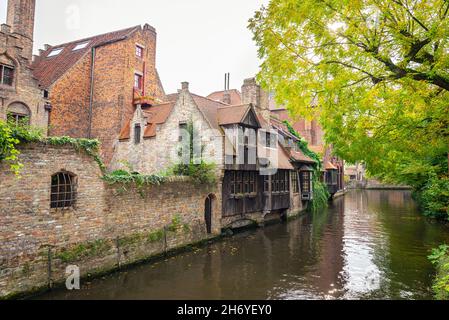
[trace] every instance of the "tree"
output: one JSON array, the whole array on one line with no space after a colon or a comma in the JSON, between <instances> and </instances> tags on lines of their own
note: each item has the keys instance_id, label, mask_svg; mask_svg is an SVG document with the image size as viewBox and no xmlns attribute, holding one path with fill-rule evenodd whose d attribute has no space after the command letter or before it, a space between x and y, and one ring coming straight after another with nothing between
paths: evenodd
<instances>
[{"instance_id":1,"label":"tree","mask_svg":"<svg viewBox=\"0 0 449 320\"><path fill-rule=\"evenodd\" d=\"M449 123L449 1L445 0L271 0L269 5L256 12L249 25L259 48L259 55L263 62L258 77L263 86L275 91L277 102L284 105L294 114L309 118L318 117L326 133L326 140L334 146L335 153L350 162L364 161L371 173L387 180L408 183L420 191L431 179L446 179L448 165Z\"/></svg>"}]
</instances>

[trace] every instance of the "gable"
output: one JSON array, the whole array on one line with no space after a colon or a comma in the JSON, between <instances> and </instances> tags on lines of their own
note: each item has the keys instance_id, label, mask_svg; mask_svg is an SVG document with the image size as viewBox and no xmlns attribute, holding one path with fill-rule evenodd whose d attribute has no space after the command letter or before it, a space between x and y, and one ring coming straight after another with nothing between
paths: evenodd
<instances>
[{"instance_id":1,"label":"gable","mask_svg":"<svg viewBox=\"0 0 449 320\"><path fill-rule=\"evenodd\" d=\"M242 124L252 127L256 127L256 128L260 127L260 125L256 115L253 109L251 108L250 108L246 116L242 122Z\"/></svg>"}]
</instances>

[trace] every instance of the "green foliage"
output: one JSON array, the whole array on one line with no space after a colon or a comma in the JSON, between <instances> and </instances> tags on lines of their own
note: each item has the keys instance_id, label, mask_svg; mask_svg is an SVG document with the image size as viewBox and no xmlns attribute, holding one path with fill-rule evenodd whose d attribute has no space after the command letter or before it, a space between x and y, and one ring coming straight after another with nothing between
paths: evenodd
<instances>
[{"instance_id":1,"label":"green foliage","mask_svg":"<svg viewBox=\"0 0 449 320\"><path fill-rule=\"evenodd\" d=\"M164 231L162 230L158 230L153 232L152 232L148 235L147 240L152 243L153 242L157 242L163 239L164 237Z\"/></svg>"},{"instance_id":2,"label":"green foliage","mask_svg":"<svg viewBox=\"0 0 449 320\"><path fill-rule=\"evenodd\" d=\"M64 136L62 137L49 137L42 141L50 145L56 145L54 146L63 145L71 145L77 150L81 150L85 152L95 160L103 172L106 169L104 164L99 155L99 151L100 143L97 139L77 139L69 137Z\"/></svg>"},{"instance_id":3,"label":"green foliage","mask_svg":"<svg viewBox=\"0 0 449 320\"><path fill-rule=\"evenodd\" d=\"M5 122L0 120L0 162L4 161L8 163L11 169L15 174L19 174L22 165L19 161L18 156L21 153L17 150L17 146L22 143L39 142L55 146L72 145L77 151L82 150L96 161L102 171L104 171L105 167L98 153L100 144L98 140L84 139L76 139L68 137L53 137L43 138L42 129L32 127L26 124L28 120L24 119L22 123L17 124L12 122Z\"/></svg>"},{"instance_id":4,"label":"green foliage","mask_svg":"<svg viewBox=\"0 0 449 320\"><path fill-rule=\"evenodd\" d=\"M156 175L158 174L150 175L144 175L134 172L130 172L123 170L117 170L112 172L104 174L102 178L105 181L109 184L113 185L114 184L120 184L124 186L132 184L140 188L145 187L143 186L159 185L163 184L167 179L162 175Z\"/></svg>"},{"instance_id":5,"label":"green foliage","mask_svg":"<svg viewBox=\"0 0 449 320\"><path fill-rule=\"evenodd\" d=\"M440 219L444 219L449 220L449 178L445 177L440 179L436 178L433 178L429 180L422 190L418 193L418 197L426 215Z\"/></svg>"},{"instance_id":6,"label":"green foliage","mask_svg":"<svg viewBox=\"0 0 449 320\"><path fill-rule=\"evenodd\" d=\"M311 0L271 0L268 6L257 12L249 24L259 48L259 54L263 62L258 79L265 88L275 92L277 103L289 109L292 114L310 118L318 118L325 132L325 140L333 146L335 154L351 163L362 162L366 164L369 174L386 182L411 185L418 193L425 193L421 198L426 211L438 216L447 209L446 190L448 174L449 132L449 117L447 102L449 98L449 40L449 2L442 0L414 1L372 0L361 1Z\"/></svg>"},{"instance_id":7,"label":"green foliage","mask_svg":"<svg viewBox=\"0 0 449 320\"><path fill-rule=\"evenodd\" d=\"M443 245L438 248L432 250L432 254L429 256L429 260L437 267L437 273L436 277L434 281L433 289L435 293L436 298L440 300L449 300L449 245Z\"/></svg>"},{"instance_id":8,"label":"green foliage","mask_svg":"<svg viewBox=\"0 0 449 320\"><path fill-rule=\"evenodd\" d=\"M20 162L18 158L20 153L17 149L17 147L20 143L29 142L39 141L42 137L42 132L25 124L25 122L18 125L14 123L10 122L5 122L0 119L0 162L5 161L9 166L12 172L18 175L23 165Z\"/></svg>"},{"instance_id":9,"label":"green foliage","mask_svg":"<svg viewBox=\"0 0 449 320\"><path fill-rule=\"evenodd\" d=\"M313 184L313 201L311 202L310 209L312 212L316 212L322 209L327 207L329 202L330 196L327 185L319 180L316 176L316 172L314 175Z\"/></svg>"},{"instance_id":10,"label":"green foliage","mask_svg":"<svg viewBox=\"0 0 449 320\"><path fill-rule=\"evenodd\" d=\"M193 181L195 185L200 186L211 186L215 185L217 181L216 170L216 163L209 163L201 162L198 164L193 163L187 164L178 164L174 166L172 170L174 175L181 176L186 176L190 177Z\"/></svg>"},{"instance_id":11,"label":"green foliage","mask_svg":"<svg viewBox=\"0 0 449 320\"><path fill-rule=\"evenodd\" d=\"M91 257L97 256L108 251L112 248L110 244L105 240L95 240L97 241L76 245L74 248L66 249L56 254L55 257L65 263L69 263L81 260L82 258Z\"/></svg>"}]
</instances>

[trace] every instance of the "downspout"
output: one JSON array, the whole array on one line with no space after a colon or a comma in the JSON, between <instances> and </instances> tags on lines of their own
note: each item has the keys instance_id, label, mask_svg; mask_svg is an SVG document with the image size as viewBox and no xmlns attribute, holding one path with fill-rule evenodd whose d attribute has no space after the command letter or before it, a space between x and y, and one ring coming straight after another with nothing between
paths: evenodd
<instances>
[{"instance_id":1,"label":"downspout","mask_svg":"<svg viewBox=\"0 0 449 320\"><path fill-rule=\"evenodd\" d=\"M93 112L93 104L94 84L94 74L95 62L96 46L92 47L91 56L91 65L90 84L90 88L89 109L89 113L88 130L88 134L87 138L91 139L92 124Z\"/></svg>"}]
</instances>

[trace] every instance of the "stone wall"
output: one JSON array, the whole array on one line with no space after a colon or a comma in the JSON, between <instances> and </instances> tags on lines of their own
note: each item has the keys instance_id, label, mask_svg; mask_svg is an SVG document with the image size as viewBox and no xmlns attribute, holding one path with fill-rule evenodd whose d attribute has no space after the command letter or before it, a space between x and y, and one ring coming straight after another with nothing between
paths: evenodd
<instances>
[{"instance_id":1,"label":"stone wall","mask_svg":"<svg viewBox=\"0 0 449 320\"><path fill-rule=\"evenodd\" d=\"M23 31L19 26L23 23L29 23L33 19L31 15L24 15L20 16L21 12L12 10L11 5L34 6L34 1L10 1L9 2L8 20L15 23L15 29L10 26L5 24L1 25L0 36L0 64L6 65L14 68L14 76L12 86L0 83L0 120L6 120L8 112L15 112L20 111L20 113L28 116L30 120L31 125L42 128L44 134L47 134L48 118L48 112L45 108L47 101L44 97L42 91L39 87L37 81L33 76L30 66L32 61L31 51L33 42L32 39L14 31ZM31 25L26 25L22 27L27 30Z\"/></svg>"},{"instance_id":2,"label":"stone wall","mask_svg":"<svg viewBox=\"0 0 449 320\"><path fill-rule=\"evenodd\" d=\"M82 151L77 151L71 146L58 147L39 144L29 144L21 148L20 160L24 165L20 177L12 175L5 164L0 166L0 298L45 287L52 283L65 281L65 270L68 265L78 265L82 276L104 272L183 246L203 240L220 233L221 201L221 191L195 187L188 178L176 178L160 186L147 187L140 189L118 185L108 185L103 182L100 169L93 159ZM70 172L77 177L77 199L75 208L68 210L50 210L51 176L61 170ZM212 193L214 199L213 208L212 235L207 235L204 214L205 200Z\"/></svg>"},{"instance_id":3,"label":"stone wall","mask_svg":"<svg viewBox=\"0 0 449 320\"><path fill-rule=\"evenodd\" d=\"M141 130L141 136L140 143L136 144L134 140L134 132L135 124L141 124L142 129L146 127L146 120L141 110L137 110L131 122L130 129L130 139L120 141L116 147L111 166L112 169L125 169L129 166L135 171L145 174L157 173L165 170L182 160L178 154L179 149L180 123L187 123L192 122L194 126L201 138L201 144L204 148L203 153L203 160L217 164L217 169L223 169L223 137L221 132L217 130L213 130L198 108L187 87L180 91L178 98L166 122L157 126L155 137L148 138L144 138L144 130Z\"/></svg>"}]
</instances>

